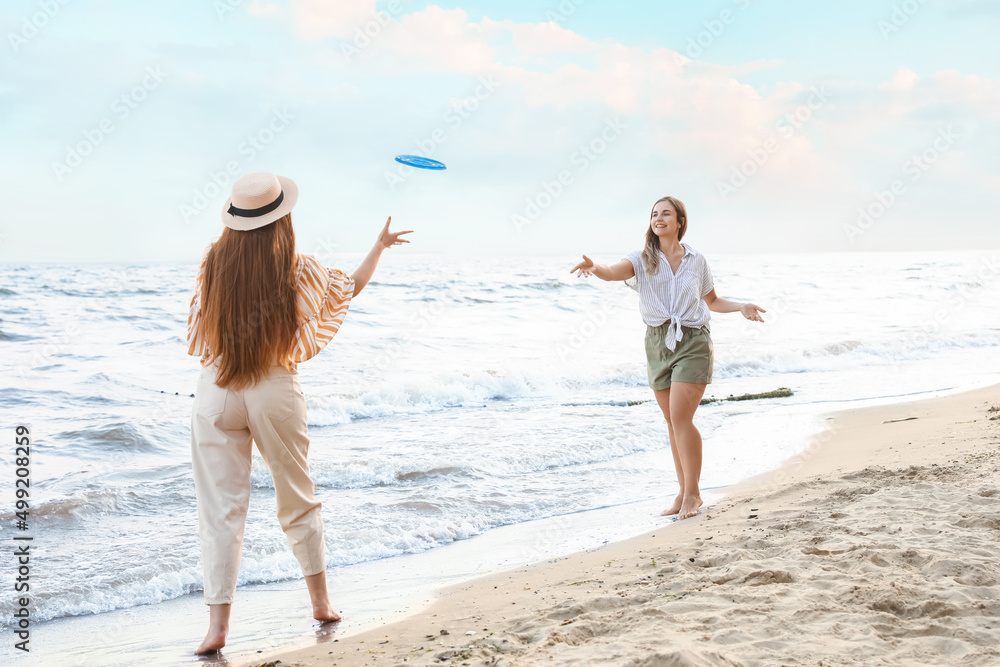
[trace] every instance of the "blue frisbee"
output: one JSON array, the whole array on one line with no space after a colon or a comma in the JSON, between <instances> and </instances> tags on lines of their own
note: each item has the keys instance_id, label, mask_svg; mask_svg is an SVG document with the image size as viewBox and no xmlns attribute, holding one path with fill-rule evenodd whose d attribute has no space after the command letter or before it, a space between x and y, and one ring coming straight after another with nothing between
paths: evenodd
<instances>
[{"instance_id":1,"label":"blue frisbee","mask_svg":"<svg viewBox=\"0 0 1000 667\"><path fill-rule=\"evenodd\" d=\"M395 157L395 161L410 166L422 169L431 170L443 170L447 168L443 163L426 157L411 155L400 155Z\"/></svg>"}]
</instances>

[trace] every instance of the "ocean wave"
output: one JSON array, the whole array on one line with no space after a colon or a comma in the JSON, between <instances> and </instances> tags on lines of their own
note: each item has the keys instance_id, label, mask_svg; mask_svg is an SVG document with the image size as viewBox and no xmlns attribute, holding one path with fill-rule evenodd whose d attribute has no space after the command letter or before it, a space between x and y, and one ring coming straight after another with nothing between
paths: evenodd
<instances>
[{"instance_id":1,"label":"ocean wave","mask_svg":"<svg viewBox=\"0 0 1000 667\"><path fill-rule=\"evenodd\" d=\"M431 464L425 469L398 463L382 458L369 459L371 460L341 461L332 463L323 461L311 461L310 466L310 475L318 487L337 489L358 489L391 486L418 485L432 478L446 478L455 480L476 475L474 469L459 465L445 465L435 466ZM251 485L256 488L273 489L274 487L270 472L262 459L255 461L251 471Z\"/></svg>"},{"instance_id":2,"label":"ocean wave","mask_svg":"<svg viewBox=\"0 0 1000 667\"><path fill-rule=\"evenodd\" d=\"M119 494L117 489L109 488L102 488L82 492L76 495L62 496L41 502L36 501L31 505L30 514L32 521L44 522L66 520L74 521L84 515L119 510L118 498ZM0 523L6 525L13 522L16 517L15 510L6 510L0 510Z\"/></svg>"},{"instance_id":3,"label":"ocean wave","mask_svg":"<svg viewBox=\"0 0 1000 667\"><path fill-rule=\"evenodd\" d=\"M0 330L0 341L8 341L10 342L31 340L37 338L36 336L32 336L20 334L14 334L5 332L2 330Z\"/></svg>"},{"instance_id":4,"label":"ocean wave","mask_svg":"<svg viewBox=\"0 0 1000 667\"><path fill-rule=\"evenodd\" d=\"M0 389L0 397L4 406L25 405L41 406L46 409L50 409L54 406L76 404L80 402L80 397L68 391L50 390L44 392L12 387Z\"/></svg>"},{"instance_id":5,"label":"ocean wave","mask_svg":"<svg viewBox=\"0 0 1000 667\"><path fill-rule=\"evenodd\" d=\"M518 283L509 283L504 286L507 287L542 291L557 291L566 287L575 286L556 278L538 281Z\"/></svg>"},{"instance_id":6,"label":"ocean wave","mask_svg":"<svg viewBox=\"0 0 1000 667\"><path fill-rule=\"evenodd\" d=\"M47 285L42 285L40 289L44 290L50 293L63 296L92 298L99 297L107 297L120 298L118 294L111 294L104 290L97 289L89 290L66 289Z\"/></svg>"},{"instance_id":7,"label":"ocean wave","mask_svg":"<svg viewBox=\"0 0 1000 667\"><path fill-rule=\"evenodd\" d=\"M380 418L394 415L420 413L458 407L465 407L493 402L546 395L560 388L543 374L530 376L522 372L498 373L484 371L476 373L446 374L424 380L382 384L355 397L339 396L310 396L308 402L309 426L326 426L347 423L354 420Z\"/></svg>"},{"instance_id":8,"label":"ocean wave","mask_svg":"<svg viewBox=\"0 0 1000 667\"><path fill-rule=\"evenodd\" d=\"M96 456L105 457L116 452L138 452L151 453L164 451L164 447L160 444L148 433L146 428L130 422L111 422L102 425L78 430L64 431L54 435L53 439L71 442L76 453L86 450L93 452Z\"/></svg>"},{"instance_id":9,"label":"ocean wave","mask_svg":"<svg viewBox=\"0 0 1000 667\"><path fill-rule=\"evenodd\" d=\"M612 436L591 437L570 447L552 448L540 442L538 447L525 447L521 441L507 445L492 442L490 446L469 442L459 450L435 450L421 459L417 454L394 457L379 455L332 461L319 459L310 462L310 474L317 487L336 489L359 489L375 487L416 487L437 482L452 484L465 483L485 478L494 479L524 475L570 467L603 463L639 453L666 449L669 444L664 432L655 425L644 424L633 432L621 431ZM270 473L262 459L257 458L252 468L251 483L255 488L274 489Z\"/></svg>"},{"instance_id":10,"label":"ocean wave","mask_svg":"<svg viewBox=\"0 0 1000 667\"><path fill-rule=\"evenodd\" d=\"M986 328L977 333L953 334L931 333L909 330L899 331L895 336L873 341L850 339L822 343L814 346L798 348L791 347L767 352L757 351L753 357L746 356L744 348L737 344L730 346L716 343L714 375L721 379L743 377L747 375L775 374L853 370L863 367L876 367L932 358L945 350L953 350L1000 347L1000 330Z\"/></svg>"},{"instance_id":11,"label":"ocean wave","mask_svg":"<svg viewBox=\"0 0 1000 667\"><path fill-rule=\"evenodd\" d=\"M836 356L850 352L865 345L864 342L856 340L847 340L824 345L822 349L824 353L834 356ZM804 354L806 356L810 356L808 349Z\"/></svg>"},{"instance_id":12,"label":"ocean wave","mask_svg":"<svg viewBox=\"0 0 1000 667\"><path fill-rule=\"evenodd\" d=\"M32 616L32 621L39 622L60 618L93 614L161 602L193 593L202 589L201 566L191 557L180 563L178 559L159 556L147 560L143 565L119 570L113 574L93 576L62 582L66 586L60 590L53 590L61 582L52 582L56 586L36 592L33 586L33 600L36 606ZM8 618L12 618L14 607L13 598L0 600L0 613L3 617L0 628L9 627Z\"/></svg>"},{"instance_id":13,"label":"ocean wave","mask_svg":"<svg viewBox=\"0 0 1000 667\"><path fill-rule=\"evenodd\" d=\"M30 501L30 514L32 521L52 525L74 525L92 518L110 514L116 517L154 515L161 513L164 509L182 507L193 502L193 481L189 463L145 469L127 469L117 470L92 478L85 488L71 490L40 500L36 494ZM16 520L16 510L9 505L0 510L0 523L6 525ZM73 487L76 472L59 479L48 480L63 487Z\"/></svg>"}]
</instances>

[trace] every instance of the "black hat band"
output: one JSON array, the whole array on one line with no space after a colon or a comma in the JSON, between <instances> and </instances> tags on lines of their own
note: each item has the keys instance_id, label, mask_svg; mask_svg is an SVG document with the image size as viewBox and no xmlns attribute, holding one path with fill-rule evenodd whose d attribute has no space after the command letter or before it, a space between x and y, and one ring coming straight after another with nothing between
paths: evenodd
<instances>
[{"instance_id":1,"label":"black hat band","mask_svg":"<svg viewBox=\"0 0 1000 667\"><path fill-rule=\"evenodd\" d=\"M271 203L259 208L251 209L240 209L231 204L227 212L231 215L243 217L259 217L277 209L283 200L284 193L281 191L276 199Z\"/></svg>"}]
</instances>

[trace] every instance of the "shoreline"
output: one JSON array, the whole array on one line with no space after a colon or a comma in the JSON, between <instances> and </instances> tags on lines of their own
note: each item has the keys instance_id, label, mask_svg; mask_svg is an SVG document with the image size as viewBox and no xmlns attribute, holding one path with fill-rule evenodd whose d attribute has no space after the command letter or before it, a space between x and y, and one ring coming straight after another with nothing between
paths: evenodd
<instances>
[{"instance_id":1,"label":"shoreline","mask_svg":"<svg viewBox=\"0 0 1000 667\"><path fill-rule=\"evenodd\" d=\"M842 550L796 546L776 551L776 545L820 528L814 544L833 539L849 516L863 522L896 503L916 517L927 511L913 486L941 495L959 511L964 507L996 513L997 500L987 491L1000 476L1000 420L988 420L986 409L1000 402L1000 384L939 397L836 411L827 420L832 427L814 438L808 447L776 469L729 486L723 499L697 516L620 542L492 574L441 589L431 602L399 619L371 629L326 637L309 647L286 647L231 664L360 665L453 664L646 664L644 660L678 660L677 664L740 664L751 654L794 662L802 644L780 640L781 628L795 624L781 617L781 606L794 607L800 616L810 605L779 605L777 599L755 601L775 607L763 615L777 624L759 639L728 616L744 614L739 606L716 599L702 611L721 627L663 628L664 617L694 615L695 598L718 598L701 591L730 589L724 597L781 589L780 598L822 597L805 573L820 566L813 562L872 549L855 543ZM976 561L974 584L934 581L944 598L936 602L937 615L919 612L928 592L892 601L883 594L882 607L860 604L854 619L837 598L826 601L838 627L816 642L830 647L829 656L845 656L838 633L860 633L854 642L892 648L893 620L957 619L972 627L951 628L964 639L943 640L947 627L905 642L944 659L990 658L1000 664L1000 653L978 641L986 634L994 645L1000 634L1000 603L1000 565ZM894 544L901 536L880 533L879 540L893 547L864 565L912 574L913 564L893 564L888 556L919 551L915 545ZM947 598L966 588L982 596L983 614L957 615ZM995 544L1000 518L989 515L979 530L974 522L960 528L974 533L961 539L976 541L977 529ZM949 543L938 550L951 559L986 557ZM883 503L852 513L839 511L879 493ZM847 576L830 578L824 585L831 591L850 584ZM768 569L746 567L767 551ZM871 624L880 620L887 627L872 634ZM638 616L623 628L621 617ZM825 655L821 649L810 654L813 660ZM955 499L955 494L972 493L971 498ZM821 626L826 616L812 612Z\"/></svg>"}]
</instances>

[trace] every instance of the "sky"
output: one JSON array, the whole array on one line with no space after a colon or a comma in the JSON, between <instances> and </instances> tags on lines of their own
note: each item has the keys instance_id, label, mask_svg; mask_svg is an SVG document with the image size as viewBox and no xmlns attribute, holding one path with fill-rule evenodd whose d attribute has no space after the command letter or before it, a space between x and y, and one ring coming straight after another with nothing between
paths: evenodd
<instances>
[{"instance_id":1,"label":"sky","mask_svg":"<svg viewBox=\"0 0 1000 667\"><path fill-rule=\"evenodd\" d=\"M320 255L365 252L390 214L395 228L416 230L403 252L616 256L640 246L654 201L669 194L684 201L690 220L685 242L706 253L948 250L1000 248L1000 0L848 0L838 3L749 0L626 2L605 0L479 1L181 0L151 3L117 0L13 0L0 8L0 178L7 210L0 218L0 262L195 262L223 229L219 215L236 177L263 170L293 178L301 192L293 216L299 251ZM407 170L392 160L398 154L426 155L449 165L443 172Z\"/></svg>"}]
</instances>

